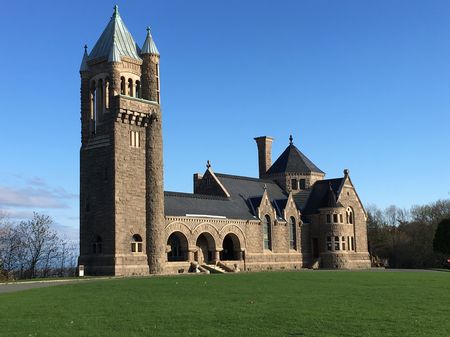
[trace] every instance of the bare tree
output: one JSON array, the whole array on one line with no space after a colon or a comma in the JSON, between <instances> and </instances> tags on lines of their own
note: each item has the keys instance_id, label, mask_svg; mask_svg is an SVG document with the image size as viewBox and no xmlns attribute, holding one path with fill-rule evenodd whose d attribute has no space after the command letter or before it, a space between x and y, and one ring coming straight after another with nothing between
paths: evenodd
<instances>
[{"instance_id":1,"label":"bare tree","mask_svg":"<svg viewBox=\"0 0 450 337\"><path fill-rule=\"evenodd\" d=\"M29 220L20 222L17 228L18 235L23 242L26 254L26 276L31 277L36 277L38 268L42 268L44 271L44 276L47 276L48 269L52 262L57 257L58 247L60 241L56 232L51 229L49 225L53 224L53 220L49 216L41 214L34 213L33 218Z\"/></svg>"}]
</instances>

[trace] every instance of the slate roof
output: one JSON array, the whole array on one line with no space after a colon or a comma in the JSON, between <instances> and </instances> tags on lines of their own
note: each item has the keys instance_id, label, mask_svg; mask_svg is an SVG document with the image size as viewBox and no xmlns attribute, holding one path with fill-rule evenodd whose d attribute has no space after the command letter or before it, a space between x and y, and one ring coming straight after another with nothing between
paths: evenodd
<instances>
[{"instance_id":1,"label":"slate roof","mask_svg":"<svg viewBox=\"0 0 450 337\"><path fill-rule=\"evenodd\" d=\"M89 55L89 60L105 57L107 59L114 58L115 62L123 56L129 57L138 60L142 60L139 56L140 50L138 46L122 20L118 11L118 6L114 6L114 14Z\"/></svg>"},{"instance_id":2,"label":"slate roof","mask_svg":"<svg viewBox=\"0 0 450 337\"><path fill-rule=\"evenodd\" d=\"M291 143L272 165L267 172L267 174L286 173L286 172L299 173L309 173L311 172L324 173L295 146Z\"/></svg>"},{"instance_id":3,"label":"slate roof","mask_svg":"<svg viewBox=\"0 0 450 337\"><path fill-rule=\"evenodd\" d=\"M340 188L344 181L346 177L341 178L322 180L316 181L314 184L302 213L304 215L312 214L317 212L319 208L327 207L339 207L342 205L340 203L336 203L336 196L338 196ZM331 200L334 195L334 206L332 200Z\"/></svg>"},{"instance_id":4,"label":"slate roof","mask_svg":"<svg viewBox=\"0 0 450 337\"><path fill-rule=\"evenodd\" d=\"M216 196L187 193L169 192L165 192L165 214L168 216L186 216L186 214L197 215L222 216L232 219L243 219L248 220L257 218L256 209L259 205L265 188L266 188L272 203L277 210L288 197L277 184L269 180L230 175L215 173L217 177L230 194L229 198Z\"/></svg>"}]
</instances>

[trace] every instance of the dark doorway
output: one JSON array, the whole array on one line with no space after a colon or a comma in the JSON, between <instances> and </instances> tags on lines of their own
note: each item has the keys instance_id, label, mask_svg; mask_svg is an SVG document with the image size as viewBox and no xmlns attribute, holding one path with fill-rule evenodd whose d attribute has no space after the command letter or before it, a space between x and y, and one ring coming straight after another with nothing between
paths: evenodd
<instances>
[{"instance_id":1,"label":"dark doorway","mask_svg":"<svg viewBox=\"0 0 450 337\"><path fill-rule=\"evenodd\" d=\"M223 241L223 249L221 253L220 258L222 260L240 260L241 256L241 252L240 243L238 237L235 235L230 233L226 235Z\"/></svg>"},{"instance_id":2,"label":"dark doorway","mask_svg":"<svg viewBox=\"0 0 450 337\"><path fill-rule=\"evenodd\" d=\"M174 232L169 236L167 244L168 245L170 246L170 250L168 253L167 257L169 262L174 261L187 261L188 257L188 251L187 253L188 245L187 240L183 233L178 232Z\"/></svg>"},{"instance_id":3,"label":"dark doorway","mask_svg":"<svg viewBox=\"0 0 450 337\"><path fill-rule=\"evenodd\" d=\"M199 264L210 263L213 261L213 254L215 245L214 244L214 240L212 236L208 233L202 233L198 238L196 242L197 250L196 254L195 255L195 259Z\"/></svg>"}]
</instances>

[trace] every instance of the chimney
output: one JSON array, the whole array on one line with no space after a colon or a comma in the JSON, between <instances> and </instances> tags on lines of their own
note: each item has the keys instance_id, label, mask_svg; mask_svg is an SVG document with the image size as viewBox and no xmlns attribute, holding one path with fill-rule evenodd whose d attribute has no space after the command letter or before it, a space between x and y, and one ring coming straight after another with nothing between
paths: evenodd
<instances>
[{"instance_id":1,"label":"chimney","mask_svg":"<svg viewBox=\"0 0 450 337\"><path fill-rule=\"evenodd\" d=\"M260 136L262 137L258 137L254 138L257 144L258 150L258 156L259 174L259 178L264 178L266 173L271 166L272 164L271 154L273 137L264 136Z\"/></svg>"}]
</instances>

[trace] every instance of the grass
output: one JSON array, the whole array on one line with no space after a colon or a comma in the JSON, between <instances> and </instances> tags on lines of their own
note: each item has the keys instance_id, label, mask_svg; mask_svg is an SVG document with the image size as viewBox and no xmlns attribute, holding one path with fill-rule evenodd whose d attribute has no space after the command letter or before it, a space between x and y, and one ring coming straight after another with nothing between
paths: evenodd
<instances>
[{"instance_id":1,"label":"grass","mask_svg":"<svg viewBox=\"0 0 450 337\"><path fill-rule=\"evenodd\" d=\"M0 294L0 336L6 336L345 336L448 336L450 329L450 273L432 272L342 272L320 271L316 272L283 272L137 278L127 279L97 280L13 293Z\"/></svg>"}]
</instances>

